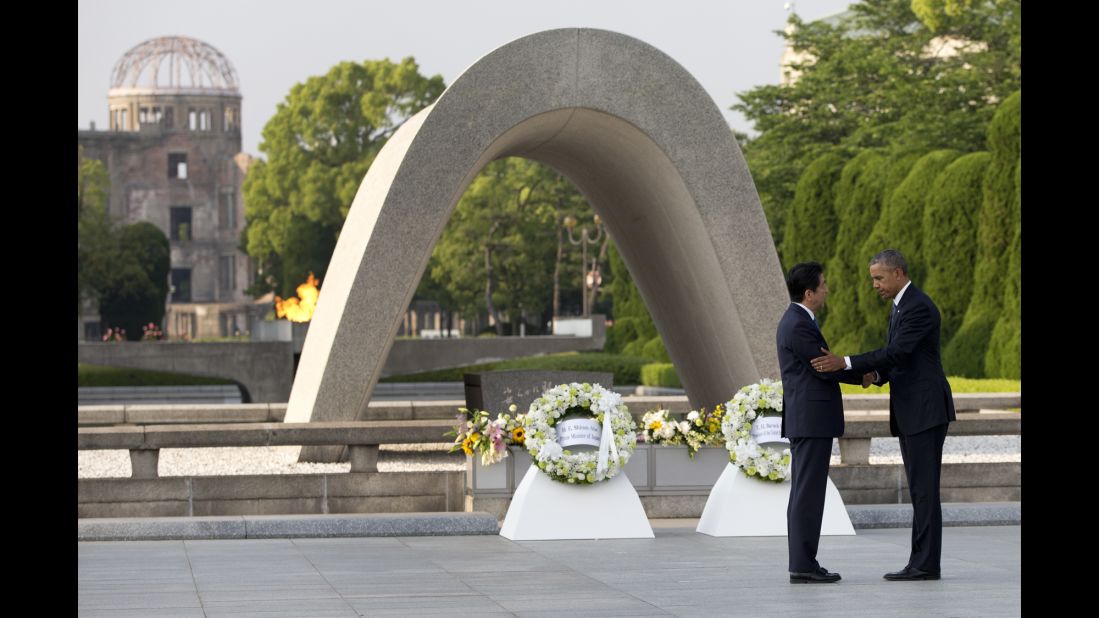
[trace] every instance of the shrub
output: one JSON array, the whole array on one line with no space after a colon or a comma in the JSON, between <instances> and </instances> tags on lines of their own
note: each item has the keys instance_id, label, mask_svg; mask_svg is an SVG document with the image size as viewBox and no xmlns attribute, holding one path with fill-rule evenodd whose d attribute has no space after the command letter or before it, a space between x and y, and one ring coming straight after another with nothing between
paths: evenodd
<instances>
[{"instance_id":1,"label":"shrub","mask_svg":"<svg viewBox=\"0 0 1099 618\"><path fill-rule=\"evenodd\" d=\"M990 161L989 152L976 152L956 159L938 176L924 212L922 228L924 238L926 278L917 282L933 300L941 313L941 344L944 348L959 328L972 295L974 266L976 257L976 223L981 204L981 180Z\"/></svg>"},{"instance_id":2,"label":"shrub","mask_svg":"<svg viewBox=\"0 0 1099 618\"><path fill-rule=\"evenodd\" d=\"M1020 156L1019 129L1020 96L1018 91L1000 105L988 128L988 142L991 159L984 177L982 201L977 230L977 255L974 272L973 294L958 332L947 345L943 355L944 366L948 371L967 377L986 377L986 365L998 366L998 360L986 361L993 329L1005 310L1003 301L1008 272L1008 258L1017 222L1017 214L1013 216L1015 177L1015 165Z\"/></svg>"},{"instance_id":3,"label":"shrub","mask_svg":"<svg viewBox=\"0 0 1099 618\"><path fill-rule=\"evenodd\" d=\"M641 379L640 384L648 386L683 388L681 384L674 366L670 363L650 363L641 367Z\"/></svg>"}]
</instances>

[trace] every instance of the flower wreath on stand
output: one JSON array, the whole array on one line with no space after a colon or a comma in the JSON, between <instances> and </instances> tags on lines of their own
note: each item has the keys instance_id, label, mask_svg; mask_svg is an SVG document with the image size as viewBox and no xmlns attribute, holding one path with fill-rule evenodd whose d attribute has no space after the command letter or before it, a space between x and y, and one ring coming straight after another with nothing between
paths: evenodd
<instances>
[{"instance_id":1,"label":"flower wreath on stand","mask_svg":"<svg viewBox=\"0 0 1099 618\"><path fill-rule=\"evenodd\" d=\"M525 444L535 464L553 480L573 484L591 484L612 478L618 474L632 455L637 440L635 423L620 395L597 384L581 383L560 384L546 391L532 403L523 422L526 431ZM599 448L598 452L573 452L559 445L557 427L559 422L573 419L590 419L599 424Z\"/></svg>"},{"instance_id":2,"label":"flower wreath on stand","mask_svg":"<svg viewBox=\"0 0 1099 618\"><path fill-rule=\"evenodd\" d=\"M730 461L740 468L747 476L775 482L784 482L790 474L790 448L778 449L758 444L753 436L753 424L761 417L782 417L782 383L765 378L759 382L742 387L726 405L726 414L722 424L722 429L730 456Z\"/></svg>"}]
</instances>

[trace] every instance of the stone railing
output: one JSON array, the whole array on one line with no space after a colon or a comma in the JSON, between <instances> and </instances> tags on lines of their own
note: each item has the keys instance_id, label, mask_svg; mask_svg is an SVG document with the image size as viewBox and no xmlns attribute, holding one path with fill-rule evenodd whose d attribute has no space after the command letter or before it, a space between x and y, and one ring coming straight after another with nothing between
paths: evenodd
<instances>
[{"instance_id":1,"label":"stone railing","mask_svg":"<svg viewBox=\"0 0 1099 618\"><path fill-rule=\"evenodd\" d=\"M862 416L846 416L844 436L838 439L841 456L841 462L845 464L870 464L869 460L872 438L891 438L888 413ZM958 412L956 421L950 424L948 436L1020 435L1021 431L1021 413L1003 412Z\"/></svg>"},{"instance_id":2,"label":"stone railing","mask_svg":"<svg viewBox=\"0 0 1099 618\"><path fill-rule=\"evenodd\" d=\"M502 515L524 470L513 470L504 485L482 495L477 491L472 472L377 472L379 446L387 444L442 444L449 441L442 435L453 428L455 410L463 401L404 402L371 402L368 413L377 421L282 423L286 404L159 406L83 406L79 408L78 450L123 449L130 451L132 477L109 479L79 479L80 517L248 514L486 510ZM351 473L193 477L158 477L159 451L164 448L281 446L348 446ZM846 435L840 439L841 463L829 472L847 504L896 503L908 500L903 471L899 464L869 464L871 439L890 437L886 399L879 395L846 397ZM630 464L645 466L630 473L650 517L697 517L722 465L702 466L687 460L686 453L655 453ZM942 485L945 502L1019 500L1020 463L1014 462L944 464ZM958 420L950 426L949 436L1018 435L1021 431L1021 412L987 412L1020 407L1020 395L955 395ZM639 418L646 410L663 407L682 414L690 409L685 397L627 397L631 412ZM686 467L677 473L666 466L680 455Z\"/></svg>"},{"instance_id":3,"label":"stone railing","mask_svg":"<svg viewBox=\"0 0 1099 618\"><path fill-rule=\"evenodd\" d=\"M135 517L410 512L462 512L464 471L378 472L379 445L439 442L445 440L441 435L453 427L451 421L435 420L308 423L253 422L247 423L86 427L78 428L78 450L129 450L132 470L129 478L81 478L78 482L78 517ZM350 459L350 472L291 474L268 474L166 477L158 476L159 453L162 448L253 447L287 445L347 445Z\"/></svg>"},{"instance_id":4,"label":"stone railing","mask_svg":"<svg viewBox=\"0 0 1099 618\"><path fill-rule=\"evenodd\" d=\"M130 450L132 478L156 478L160 448L173 448L340 445L348 446L352 472L377 472L379 445L440 442L444 432L452 429L453 423L439 420L373 421L294 423L230 423L213 425L161 426L142 426L88 427L78 428L78 450Z\"/></svg>"}]
</instances>

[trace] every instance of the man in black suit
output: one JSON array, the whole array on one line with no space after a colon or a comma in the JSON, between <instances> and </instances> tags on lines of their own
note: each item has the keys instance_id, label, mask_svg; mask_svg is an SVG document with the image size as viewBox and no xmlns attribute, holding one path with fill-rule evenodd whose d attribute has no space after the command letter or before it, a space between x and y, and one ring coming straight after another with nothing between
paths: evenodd
<instances>
[{"instance_id":1,"label":"man in black suit","mask_svg":"<svg viewBox=\"0 0 1099 618\"><path fill-rule=\"evenodd\" d=\"M795 265L787 275L787 287L792 302L778 325L776 340L783 390L782 435L790 440L791 458L791 485L787 516L790 583L831 583L841 579L840 575L821 568L816 558L822 522L833 438L843 436L844 416L839 382L861 383L859 376L852 371L822 372L814 371L809 361L827 346L814 316L824 305L828 290L821 265L815 261Z\"/></svg>"},{"instance_id":2,"label":"man in black suit","mask_svg":"<svg viewBox=\"0 0 1099 618\"><path fill-rule=\"evenodd\" d=\"M883 299L892 299L887 344L884 348L844 358L838 357L821 348L825 355L812 360L821 373L846 368L858 372L876 370L874 384L890 383L890 431L898 437L913 508L913 524L910 559L904 569L883 575L886 580L939 580L941 571L942 523L940 485L943 446L950 422L956 419L952 393L943 369L940 356L940 314L933 301L909 280L906 261L897 250L888 249L871 258L869 269L874 288Z\"/></svg>"}]
</instances>

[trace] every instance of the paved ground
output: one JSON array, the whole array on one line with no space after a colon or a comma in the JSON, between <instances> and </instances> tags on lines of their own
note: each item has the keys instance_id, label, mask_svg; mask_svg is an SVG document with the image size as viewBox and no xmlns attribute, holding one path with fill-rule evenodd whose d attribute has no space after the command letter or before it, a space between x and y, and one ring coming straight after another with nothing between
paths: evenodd
<instances>
[{"instance_id":1,"label":"paved ground","mask_svg":"<svg viewBox=\"0 0 1099 618\"><path fill-rule=\"evenodd\" d=\"M905 566L911 532L907 529L863 529L855 537L823 537L819 554L823 567L842 573L843 581L830 585L792 585L787 582L785 537L717 538L695 533L692 520L652 520L656 539L632 540L513 542L498 536L400 537L98 542L78 543L79 616L256 616L271 617L496 615L529 616L919 616L1020 616L1020 526L945 527L942 581L886 582L881 574Z\"/></svg>"}]
</instances>

